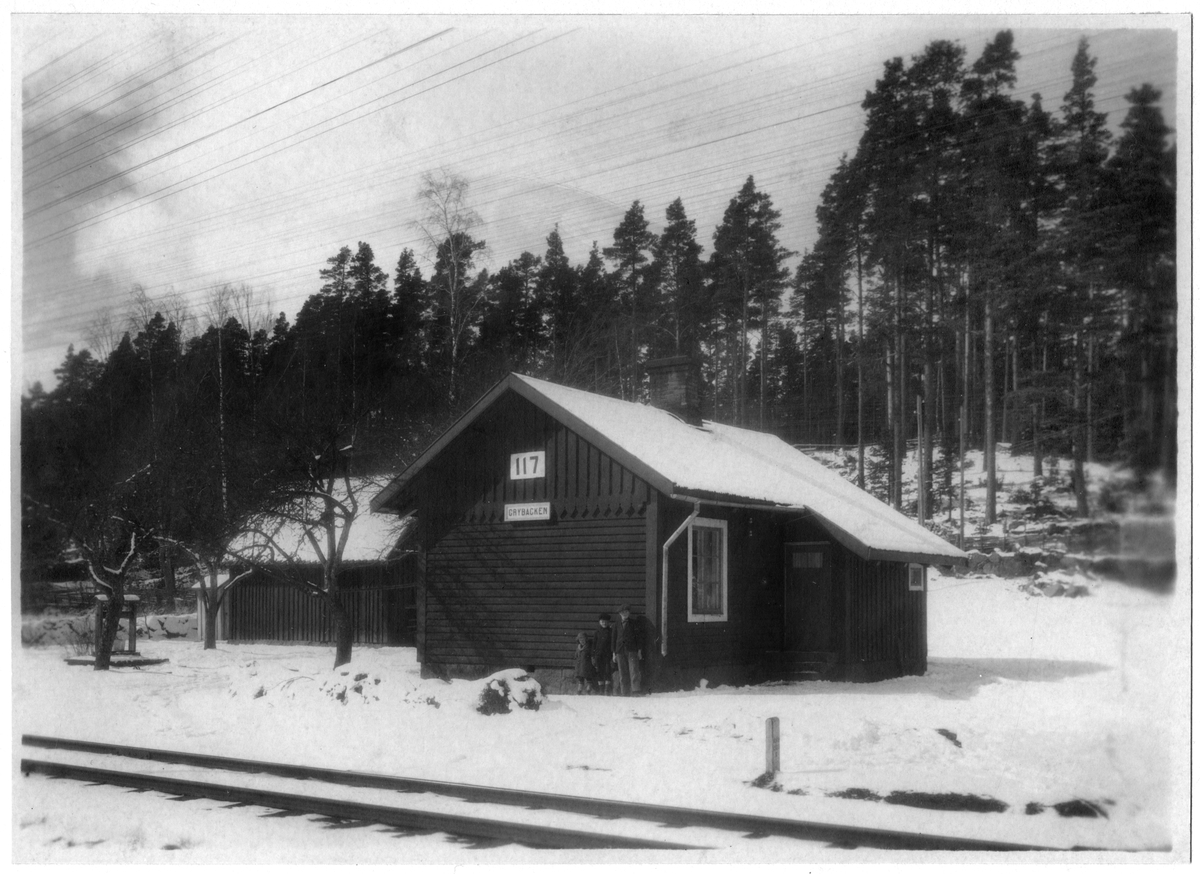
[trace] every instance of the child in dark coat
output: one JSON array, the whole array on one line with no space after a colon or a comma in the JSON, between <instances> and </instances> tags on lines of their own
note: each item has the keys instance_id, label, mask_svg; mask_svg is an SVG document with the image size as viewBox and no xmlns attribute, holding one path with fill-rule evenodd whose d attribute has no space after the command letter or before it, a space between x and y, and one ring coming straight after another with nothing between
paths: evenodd
<instances>
[{"instance_id":1,"label":"child in dark coat","mask_svg":"<svg viewBox=\"0 0 1200 874\"><path fill-rule=\"evenodd\" d=\"M596 671L596 680L599 695L612 695L612 678L614 667L613 655L611 619L609 613L601 613L598 621L599 627L594 635L593 646L593 661Z\"/></svg>"},{"instance_id":2,"label":"child in dark coat","mask_svg":"<svg viewBox=\"0 0 1200 874\"><path fill-rule=\"evenodd\" d=\"M592 644L586 632L580 632L577 636L577 645L575 653L575 677L577 681L577 694L588 694L592 691L596 674L593 662Z\"/></svg>"}]
</instances>

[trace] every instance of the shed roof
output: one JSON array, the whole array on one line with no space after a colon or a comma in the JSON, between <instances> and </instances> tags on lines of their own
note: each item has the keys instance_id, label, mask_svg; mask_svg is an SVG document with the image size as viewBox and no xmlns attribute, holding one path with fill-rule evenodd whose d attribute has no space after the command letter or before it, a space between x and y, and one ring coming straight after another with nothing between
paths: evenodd
<instances>
[{"instance_id":1,"label":"shed roof","mask_svg":"<svg viewBox=\"0 0 1200 874\"><path fill-rule=\"evenodd\" d=\"M314 519L320 515L324 503L314 497L295 499L292 505L281 511L296 518L288 519L281 516L267 516L263 522L263 527L271 533L270 539L257 532L244 532L231 545L231 552L264 556L269 561L291 560L301 564L318 564L319 558L305 534L307 528L314 528L324 549L323 533L311 525L302 524L297 518ZM411 519L360 505L360 509L351 526L342 557L343 563L368 563L388 561L411 526ZM350 486L362 502L377 485L368 479L355 479ZM341 481L334 486L333 496L339 500L346 500L346 489Z\"/></svg>"},{"instance_id":2,"label":"shed roof","mask_svg":"<svg viewBox=\"0 0 1200 874\"><path fill-rule=\"evenodd\" d=\"M965 553L773 435L706 421L700 428L690 425L668 412L650 406L628 402L513 373L500 382L372 500L373 509L385 509L426 464L506 391L514 391L607 453L662 492L677 498L738 503L773 510L808 511L817 517L840 543L865 558L945 564L965 561Z\"/></svg>"}]
</instances>

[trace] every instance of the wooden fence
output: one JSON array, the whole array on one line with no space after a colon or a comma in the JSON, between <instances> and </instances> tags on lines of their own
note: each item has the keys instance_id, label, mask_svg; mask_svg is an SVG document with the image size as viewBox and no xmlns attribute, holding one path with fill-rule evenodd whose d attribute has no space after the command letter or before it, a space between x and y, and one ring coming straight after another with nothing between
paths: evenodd
<instances>
[{"instance_id":1,"label":"wooden fence","mask_svg":"<svg viewBox=\"0 0 1200 874\"><path fill-rule=\"evenodd\" d=\"M261 641L333 643L332 620L325 599L279 578L257 572L235 585L226 598L226 611L229 640L242 642ZM415 640L415 578L411 561L402 561L351 566L344 569L341 576L342 598L353 619L356 644L413 645ZM306 575L319 579L320 567L305 568Z\"/></svg>"}]
</instances>

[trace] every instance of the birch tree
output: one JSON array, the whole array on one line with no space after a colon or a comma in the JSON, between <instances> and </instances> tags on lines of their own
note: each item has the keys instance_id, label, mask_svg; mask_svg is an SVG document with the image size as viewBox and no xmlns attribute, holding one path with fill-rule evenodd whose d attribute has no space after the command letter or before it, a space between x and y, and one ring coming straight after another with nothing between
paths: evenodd
<instances>
[{"instance_id":1,"label":"birch tree","mask_svg":"<svg viewBox=\"0 0 1200 874\"><path fill-rule=\"evenodd\" d=\"M472 286L470 275L476 255L486 249L485 241L475 239L474 233L484 222L468 202L469 182L444 168L423 174L417 200L421 214L416 223L434 265L434 275L430 282L434 287L436 311L433 324L440 329L451 402L457 398L460 365L464 349L470 338L470 331L481 314L484 301Z\"/></svg>"}]
</instances>

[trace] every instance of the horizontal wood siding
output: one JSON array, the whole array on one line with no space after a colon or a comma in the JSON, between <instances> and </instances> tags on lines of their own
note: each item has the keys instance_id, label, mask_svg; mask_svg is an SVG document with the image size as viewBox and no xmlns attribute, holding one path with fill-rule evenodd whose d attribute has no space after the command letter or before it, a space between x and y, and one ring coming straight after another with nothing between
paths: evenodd
<instances>
[{"instance_id":1,"label":"horizontal wood siding","mask_svg":"<svg viewBox=\"0 0 1200 874\"><path fill-rule=\"evenodd\" d=\"M332 643L332 625L325 600L278 578L257 572L233 586L226 598L229 639L236 642L267 641L306 643ZM414 636L415 592L414 575L406 561L384 565L358 566L343 569L341 580L343 601L351 615L355 628L355 644L412 645ZM303 568L306 579L320 580L320 567Z\"/></svg>"},{"instance_id":2,"label":"horizontal wood siding","mask_svg":"<svg viewBox=\"0 0 1200 874\"><path fill-rule=\"evenodd\" d=\"M847 590L846 603L850 620L846 625L846 643L845 652L847 664L893 664L898 674L924 673L927 665L926 632L926 592L908 591L907 564L898 562L868 561L847 553L845 575Z\"/></svg>"},{"instance_id":3,"label":"horizontal wood siding","mask_svg":"<svg viewBox=\"0 0 1200 874\"><path fill-rule=\"evenodd\" d=\"M424 582L418 595L417 646L420 660L430 667L468 666L571 667L576 633L595 630L598 612L613 612L624 601L644 609L647 563L646 512L650 491L646 482L520 396L510 392L501 397L431 461L397 497L398 509L415 511L419 526L419 548L424 554ZM510 479L510 455L544 450L546 476L521 480ZM506 503L549 503L550 520L504 522Z\"/></svg>"},{"instance_id":4,"label":"horizontal wood siding","mask_svg":"<svg viewBox=\"0 0 1200 874\"><path fill-rule=\"evenodd\" d=\"M728 620L724 622L688 622L688 538L686 529L670 548L668 615L668 653L663 665L676 668L711 667L758 664L765 650L779 648L782 635L782 526L779 515L702 505L700 514L702 518L725 519L728 523ZM664 538L675 531L691 512L693 506L665 500Z\"/></svg>"},{"instance_id":5,"label":"horizontal wood siding","mask_svg":"<svg viewBox=\"0 0 1200 874\"><path fill-rule=\"evenodd\" d=\"M594 632L599 612L613 612L626 601L643 613L645 588L645 519L636 515L601 517L545 523L497 524L459 523L430 550L427 557L424 617L424 659L432 666L469 665L484 667L572 667L577 632Z\"/></svg>"}]
</instances>

